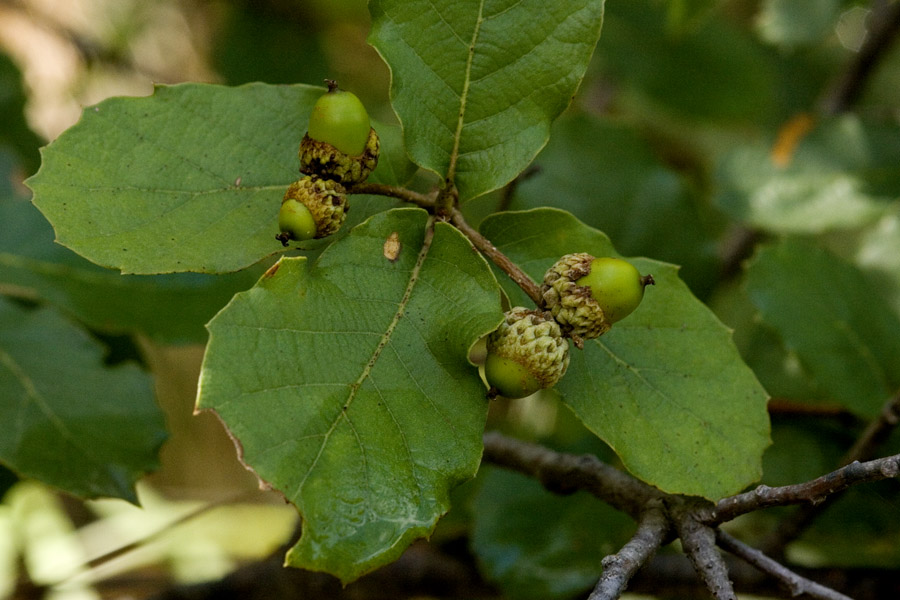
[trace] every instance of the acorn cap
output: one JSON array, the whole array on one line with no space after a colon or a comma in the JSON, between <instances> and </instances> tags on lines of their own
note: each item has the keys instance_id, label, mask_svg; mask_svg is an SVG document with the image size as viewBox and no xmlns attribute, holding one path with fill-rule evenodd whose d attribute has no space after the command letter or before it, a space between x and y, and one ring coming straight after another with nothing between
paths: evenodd
<instances>
[{"instance_id":1,"label":"acorn cap","mask_svg":"<svg viewBox=\"0 0 900 600\"><path fill-rule=\"evenodd\" d=\"M300 160L300 171L306 174L319 176L323 178L334 180L345 185L350 185L363 182L377 166L380 144L378 136L374 128L370 128L369 135L364 151L356 156L348 155L327 142L316 140L306 134L301 142L298 153Z\"/></svg>"},{"instance_id":2,"label":"acorn cap","mask_svg":"<svg viewBox=\"0 0 900 600\"><path fill-rule=\"evenodd\" d=\"M569 364L568 341L563 337L559 325L545 312L517 307L505 313L505 319L496 330L489 335L487 342L487 352L516 363L524 367L528 374L538 380L540 388L552 387L564 374Z\"/></svg>"},{"instance_id":3,"label":"acorn cap","mask_svg":"<svg viewBox=\"0 0 900 600\"><path fill-rule=\"evenodd\" d=\"M566 254L547 270L541 289L545 306L552 314L564 332L574 338L577 346L581 347L580 339L592 339L598 337L610 329L611 324L606 318L602 309L592 295L590 288L578 285L576 281L590 272L594 257L587 253Z\"/></svg>"},{"instance_id":4,"label":"acorn cap","mask_svg":"<svg viewBox=\"0 0 900 600\"><path fill-rule=\"evenodd\" d=\"M295 199L307 207L316 223L317 231L315 238L322 238L337 232L343 223L349 210L346 192L342 185L335 181L318 177L313 175L291 183L284 195L282 203L290 199Z\"/></svg>"}]
</instances>

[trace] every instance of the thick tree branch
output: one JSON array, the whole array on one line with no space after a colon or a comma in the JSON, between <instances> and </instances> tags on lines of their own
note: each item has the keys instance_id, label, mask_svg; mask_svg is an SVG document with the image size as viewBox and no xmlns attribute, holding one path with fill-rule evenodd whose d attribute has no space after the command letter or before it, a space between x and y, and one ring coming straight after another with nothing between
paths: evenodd
<instances>
[{"instance_id":1,"label":"thick tree branch","mask_svg":"<svg viewBox=\"0 0 900 600\"><path fill-rule=\"evenodd\" d=\"M560 453L539 445L511 438L496 432L489 432L484 435L484 460L533 477L549 489L558 493L570 493L580 489L591 493L613 507L637 519L641 518L647 506L663 497L664 493L601 461L593 455L577 455Z\"/></svg>"},{"instance_id":2,"label":"thick tree branch","mask_svg":"<svg viewBox=\"0 0 900 600\"><path fill-rule=\"evenodd\" d=\"M847 596L803 577L770 558L760 551L748 546L725 532L716 530L716 540L719 546L781 582L787 587L793 596L807 594L820 600L853 600Z\"/></svg>"},{"instance_id":3,"label":"thick tree branch","mask_svg":"<svg viewBox=\"0 0 900 600\"><path fill-rule=\"evenodd\" d=\"M779 487L770 487L762 485L751 491L720 500L703 521L709 524L717 524L732 520L740 515L767 507L806 503L819 503L829 496L858 483L871 482L896 477L900 474L900 454L862 463L856 462L808 482Z\"/></svg>"},{"instance_id":4,"label":"thick tree branch","mask_svg":"<svg viewBox=\"0 0 900 600\"><path fill-rule=\"evenodd\" d=\"M887 53L900 30L900 1L889 2L879 1L874 3L874 7L867 20L869 27L866 37L861 48L825 94L820 104L822 112L831 115L841 113L851 108L861 95L867 81L879 62Z\"/></svg>"},{"instance_id":5,"label":"thick tree branch","mask_svg":"<svg viewBox=\"0 0 900 600\"><path fill-rule=\"evenodd\" d=\"M458 209L454 209L451 214L451 221L472 243L477 249L502 270L531 298L538 307L543 307L543 299L540 288L529 276L499 250L486 238L466 222L462 214Z\"/></svg>"},{"instance_id":6,"label":"thick tree branch","mask_svg":"<svg viewBox=\"0 0 900 600\"><path fill-rule=\"evenodd\" d=\"M602 560L603 574L587 600L615 600L620 597L632 577L655 553L665 542L671 530L671 526L663 510L661 502L653 502L638 520L638 527L634 535L617 554L608 556Z\"/></svg>"},{"instance_id":7,"label":"thick tree branch","mask_svg":"<svg viewBox=\"0 0 900 600\"><path fill-rule=\"evenodd\" d=\"M681 540L684 551L688 555L695 570L701 577L708 589L716 600L737 600L725 561L716 546L716 536L713 528L704 524L697 518L698 506L688 503L675 509L672 513L675 528Z\"/></svg>"}]
</instances>

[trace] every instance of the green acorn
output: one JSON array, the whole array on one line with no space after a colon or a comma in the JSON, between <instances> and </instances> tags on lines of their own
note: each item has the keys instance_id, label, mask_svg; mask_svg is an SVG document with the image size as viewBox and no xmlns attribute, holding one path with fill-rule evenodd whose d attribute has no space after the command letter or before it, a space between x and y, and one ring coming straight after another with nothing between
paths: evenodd
<instances>
[{"instance_id":1,"label":"green acorn","mask_svg":"<svg viewBox=\"0 0 900 600\"><path fill-rule=\"evenodd\" d=\"M652 276L641 276L638 270L628 262L617 258L607 257L596 258L586 253L576 253L563 256L546 272L541 290L546 308L550 310L564 332L573 337L577 346L582 347L582 339L593 339L608 331L612 324L622 319L635 310L642 300L645 286L654 284Z\"/></svg>"},{"instance_id":2,"label":"green acorn","mask_svg":"<svg viewBox=\"0 0 900 600\"><path fill-rule=\"evenodd\" d=\"M291 183L284 195L278 217L280 233L276 238L286 247L290 240L299 241L325 237L338 231L343 223L349 209L346 191L338 182L314 176L310 176Z\"/></svg>"},{"instance_id":3,"label":"green acorn","mask_svg":"<svg viewBox=\"0 0 900 600\"><path fill-rule=\"evenodd\" d=\"M485 376L492 392L511 398L521 398L532 394L539 390L554 386L565 372L569 363L568 342L563 336L558 324L545 312L516 307L505 313L505 319L497 329L489 335L487 342L487 355L485 365Z\"/></svg>"},{"instance_id":4,"label":"green acorn","mask_svg":"<svg viewBox=\"0 0 900 600\"><path fill-rule=\"evenodd\" d=\"M335 180L345 185L363 182L377 165L380 145L377 134L371 126L368 114L363 104L353 93L339 90L334 80L326 80L330 90L316 101L310 116L308 130L300 144L299 155L301 172Z\"/></svg>"}]
</instances>

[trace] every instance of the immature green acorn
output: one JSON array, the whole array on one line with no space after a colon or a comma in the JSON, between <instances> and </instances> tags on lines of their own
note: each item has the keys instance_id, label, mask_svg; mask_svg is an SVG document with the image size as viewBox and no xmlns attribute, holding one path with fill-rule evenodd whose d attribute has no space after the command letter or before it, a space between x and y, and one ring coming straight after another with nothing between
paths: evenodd
<instances>
[{"instance_id":1,"label":"immature green acorn","mask_svg":"<svg viewBox=\"0 0 900 600\"><path fill-rule=\"evenodd\" d=\"M603 334L616 322L624 318L636 309L643 297L645 286L655 283L651 275L642 276L634 266L621 259L609 257L596 258L586 253L576 253L563 256L546 272L541 290L545 304L565 332L573 337L579 347L582 339L593 339Z\"/></svg>"},{"instance_id":2,"label":"immature green acorn","mask_svg":"<svg viewBox=\"0 0 900 600\"><path fill-rule=\"evenodd\" d=\"M562 335L559 325L546 313L521 307L516 307L505 313L505 317L499 328L490 334L487 341L487 355L485 365L485 376L492 390L508 398L521 398L532 394L541 389L553 387L564 374L569 364L568 342Z\"/></svg>"},{"instance_id":3,"label":"immature green acorn","mask_svg":"<svg viewBox=\"0 0 900 600\"><path fill-rule=\"evenodd\" d=\"M329 91L317 100L310 116L308 130L299 147L300 172L335 180L347 186L364 181L377 165L380 145L377 134L370 124L368 113L359 98L350 92L339 89L333 80L327 80Z\"/></svg>"},{"instance_id":4,"label":"immature green acorn","mask_svg":"<svg viewBox=\"0 0 900 600\"><path fill-rule=\"evenodd\" d=\"M281 232L276 238L286 247L290 240L299 241L325 237L338 231L343 223L349 209L346 191L338 182L315 176L310 176L290 184L284 195L278 217L279 228Z\"/></svg>"}]
</instances>

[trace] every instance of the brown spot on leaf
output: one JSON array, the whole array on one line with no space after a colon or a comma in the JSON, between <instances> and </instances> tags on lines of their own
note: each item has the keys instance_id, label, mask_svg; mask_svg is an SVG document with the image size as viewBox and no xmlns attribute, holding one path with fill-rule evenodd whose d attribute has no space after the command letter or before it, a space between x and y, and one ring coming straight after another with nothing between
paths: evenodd
<instances>
[{"instance_id":1,"label":"brown spot on leaf","mask_svg":"<svg viewBox=\"0 0 900 600\"><path fill-rule=\"evenodd\" d=\"M385 241L383 247L383 254L389 261L394 262L398 259L402 245L397 231L391 233L389 237Z\"/></svg>"},{"instance_id":2,"label":"brown spot on leaf","mask_svg":"<svg viewBox=\"0 0 900 600\"><path fill-rule=\"evenodd\" d=\"M277 262L268 269L264 274L264 278L269 278L275 275L280 266L280 262L281 261Z\"/></svg>"}]
</instances>

